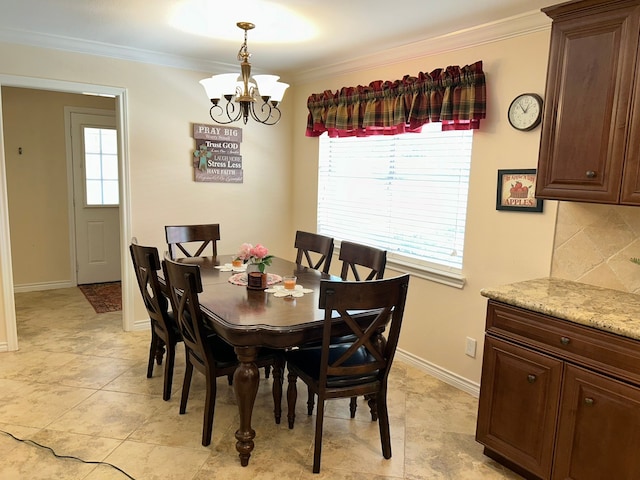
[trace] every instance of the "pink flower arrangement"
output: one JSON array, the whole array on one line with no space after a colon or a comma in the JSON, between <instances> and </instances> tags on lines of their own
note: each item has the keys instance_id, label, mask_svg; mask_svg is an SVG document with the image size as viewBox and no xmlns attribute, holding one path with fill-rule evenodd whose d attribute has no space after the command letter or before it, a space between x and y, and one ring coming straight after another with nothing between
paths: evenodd
<instances>
[{"instance_id":1,"label":"pink flower arrangement","mask_svg":"<svg viewBox=\"0 0 640 480\"><path fill-rule=\"evenodd\" d=\"M241 260L245 263L248 261L251 256L251 251L253 248L252 244L247 243L243 243L240 247L239 251L238 251L236 259Z\"/></svg>"},{"instance_id":2,"label":"pink flower arrangement","mask_svg":"<svg viewBox=\"0 0 640 480\"><path fill-rule=\"evenodd\" d=\"M240 260L244 263L251 263L257 265L260 272L264 273L267 266L270 266L272 262L273 256L268 254L268 249L260 244L254 245L247 243L243 243L238 252L236 258Z\"/></svg>"}]
</instances>

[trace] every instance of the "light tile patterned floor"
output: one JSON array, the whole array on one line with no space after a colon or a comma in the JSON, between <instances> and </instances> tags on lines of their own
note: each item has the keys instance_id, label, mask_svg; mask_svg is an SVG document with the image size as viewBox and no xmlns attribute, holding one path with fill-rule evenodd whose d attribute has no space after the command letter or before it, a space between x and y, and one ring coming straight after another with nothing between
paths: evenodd
<instances>
[{"instance_id":1,"label":"light tile patterned floor","mask_svg":"<svg viewBox=\"0 0 640 480\"><path fill-rule=\"evenodd\" d=\"M429 480L517 479L521 478L483 455L481 446L474 441L477 399L405 364L396 361L391 375L389 396L393 457L388 461L382 457L377 423L371 422L366 404L360 399L356 420L349 419L348 400L334 400L326 408L321 474L311 474L314 418L306 415L306 390L300 383L296 426L289 431L285 419L280 426L273 423L271 381L262 379L254 410L253 426L256 431L255 447L248 468L240 467L233 434L239 418L232 390L224 378L219 380L212 444L208 448L200 445L204 399L202 374L195 373L186 415L178 415L185 352L179 347L171 401L162 401L162 368L156 366L152 380L145 377L150 332L123 333L120 312L96 314L77 288L66 289L16 294L19 348L17 352L0 353L0 430L52 447L60 455L77 456L86 461L113 463L137 480L297 479L370 480L400 479ZM49 451L19 442L0 432L0 479L65 479L122 480L128 477L110 466L55 458Z\"/></svg>"}]
</instances>

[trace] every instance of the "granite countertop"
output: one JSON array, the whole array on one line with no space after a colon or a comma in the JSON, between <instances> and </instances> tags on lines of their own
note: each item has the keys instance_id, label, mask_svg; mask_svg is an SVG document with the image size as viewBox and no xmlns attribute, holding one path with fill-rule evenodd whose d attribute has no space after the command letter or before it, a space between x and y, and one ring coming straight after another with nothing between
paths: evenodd
<instances>
[{"instance_id":1,"label":"granite countertop","mask_svg":"<svg viewBox=\"0 0 640 480\"><path fill-rule=\"evenodd\" d=\"M577 282L555 278L540 278L481 290L481 295L491 299L580 324L627 337L640 340L640 295L599 287Z\"/></svg>"}]
</instances>

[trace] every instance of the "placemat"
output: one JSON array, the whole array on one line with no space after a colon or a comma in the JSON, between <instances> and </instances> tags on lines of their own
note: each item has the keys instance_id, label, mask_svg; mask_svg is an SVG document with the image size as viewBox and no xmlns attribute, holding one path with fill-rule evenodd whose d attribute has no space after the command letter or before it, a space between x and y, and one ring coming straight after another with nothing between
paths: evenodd
<instances>
[{"instance_id":1,"label":"placemat","mask_svg":"<svg viewBox=\"0 0 640 480\"><path fill-rule=\"evenodd\" d=\"M313 293L313 289L306 288L299 284L292 290L285 289L283 285L277 285L273 287L268 288L264 290L267 293L272 293L276 297L301 297L307 293Z\"/></svg>"},{"instance_id":2,"label":"placemat","mask_svg":"<svg viewBox=\"0 0 640 480\"><path fill-rule=\"evenodd\" d=\"M243 286L247 286L247 273L237 273L229 277L229 282L235 285ZM278 283L282 281L282 277L280 275L269 273L267 273L267 285L273 285Z\"/></svg>"}]
</instances>

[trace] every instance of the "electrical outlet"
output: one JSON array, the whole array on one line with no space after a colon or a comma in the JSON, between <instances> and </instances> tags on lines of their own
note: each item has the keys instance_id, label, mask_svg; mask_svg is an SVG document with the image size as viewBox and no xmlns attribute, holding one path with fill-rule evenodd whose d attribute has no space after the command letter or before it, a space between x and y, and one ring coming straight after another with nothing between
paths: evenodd
<instances>
[{"instance_id":1,"label":"electrical outlet","mask_svg":"<svg viewBox=\"0 0 640 480\"><path fill-rule=\"evenodd\" d=\"M466 341L465 352L466 355L471 357L474 358L476 357L476 352L477 342L474 338L466 337Z\"/></svg>"}]
</instances>

